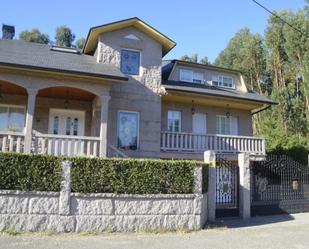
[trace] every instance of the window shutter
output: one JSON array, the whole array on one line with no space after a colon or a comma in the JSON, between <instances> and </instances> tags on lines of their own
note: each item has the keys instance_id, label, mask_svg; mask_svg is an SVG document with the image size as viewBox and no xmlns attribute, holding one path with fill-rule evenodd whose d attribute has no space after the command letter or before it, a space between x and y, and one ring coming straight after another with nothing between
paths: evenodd
<instances>
[{"instance_id":1,"label":"window shutter","mask_svg":"<svg viewBox=\"0 0 309 249\"><path fill-rule=\"evenodd\" d=\"M230 119L231 135L238 135L238 117L235 117L231 116Z\"/></svg>"}]
</instances>

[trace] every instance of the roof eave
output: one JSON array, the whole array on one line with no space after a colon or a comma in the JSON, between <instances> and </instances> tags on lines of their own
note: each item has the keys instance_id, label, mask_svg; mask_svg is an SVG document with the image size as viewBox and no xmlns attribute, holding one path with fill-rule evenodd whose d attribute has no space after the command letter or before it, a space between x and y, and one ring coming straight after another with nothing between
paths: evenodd
<instances>
[{"instance_id":1,"label":"roof eave","mask_svg":"<svg viewBox=\"0 0 309 249\"><path fill-rule=\"evenodd\" d=\"M60 69L52 68L41 67L28 65L24 65L12 63L0 62L0 67L9 68L21 69L30 70L34 70L44 72L50 72L61 73L79 76L86 77L96 78L103 79L118 81L128 81L128 78L126 77L117 76L101 74L89 73L85 72L81 72L69 70Z\"/></svg>"}]
</instances>

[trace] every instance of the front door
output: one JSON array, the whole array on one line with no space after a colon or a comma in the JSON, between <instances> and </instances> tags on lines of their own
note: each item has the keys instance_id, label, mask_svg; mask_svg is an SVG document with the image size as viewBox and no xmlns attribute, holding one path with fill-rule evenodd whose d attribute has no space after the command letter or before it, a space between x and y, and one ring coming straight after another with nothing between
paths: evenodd
<instances>
[{"instance_id":1,"label":"front door","mask_svg":"<svg viewBox=\"0 0 309 249\"><path fill-rule=\"evenodd\" d=\"M85 113L84 111L80 111L64 109L50 109L49 120L49 133L51 134L60 135L64 135L83 136L84 134L85 117Z\"/></svg>"}]
</instances>

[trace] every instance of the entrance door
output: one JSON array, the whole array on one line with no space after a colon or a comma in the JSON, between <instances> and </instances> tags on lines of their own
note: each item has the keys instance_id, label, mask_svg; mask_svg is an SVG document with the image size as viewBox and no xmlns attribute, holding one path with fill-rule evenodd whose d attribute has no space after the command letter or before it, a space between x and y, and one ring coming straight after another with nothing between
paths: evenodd
<instances>
[{"instance_id":1,"label":"entrance door","mask_svg":"<svg viewBox=\"0 0 309 249\"><path fill-rule=\"evenodd\" d=\"M49 134L62 135L84 136L85 115L84 111L80 111L63 109L50 109L49 128Z\"/></svg>"},{"instance_id":2,"label":"entrance door","mask_svg":"<svg viewBox=\"0 0 309 249\"><path fill-rule=\"evenodd\" d=\"M207 132L207 118L206 114L202 113L196 113L192 115L192 131L195 135L196 134L193 139L193 142L194 150L205 150L206 143L205 136Z\"/></svg>"}]
</instances>

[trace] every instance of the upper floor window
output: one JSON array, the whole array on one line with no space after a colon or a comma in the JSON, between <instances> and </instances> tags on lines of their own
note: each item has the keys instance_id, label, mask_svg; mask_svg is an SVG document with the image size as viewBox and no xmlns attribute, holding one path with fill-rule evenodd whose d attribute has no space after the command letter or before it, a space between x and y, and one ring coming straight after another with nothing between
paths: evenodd
<instances>
[{"instance_id":1,"label":"upper floor window","mask_svg":"<svg viewBox=\"0 0 309 249\"><path fill-rule=\"evenodd\" d=\"M139 75L140 61L140 52L131 50L122 49L121 52L121 71L126 74L137 75Z\"/></svg>"},{"instance_id":2,"label":"upper floor window","mask_svg":"<svg viewBox=\"0 0 309 249\"><path fill-rule=\"evenodd\" d=\"M179 111L168 111L168 131L173 132L180 132L181 130L181 112Z\"/></svg>"},{"instance_id":3,"label":"upper floor window","mask_svg":"<svg viewBox=\"0 0 309 249\"><path fill-rule=\"evenodd\" d=\"M235 85L233 77L220 75L218 76L212 76L212 85L220 87L233 88L235 88Z\"/></svg>"},{"instance_id":4,"label":"upper floor window","mask_svg":"<svg viewBox=\"0 0 309 249\"><path fill-rule=\"evenodd\" d=\"M189 82L197 83L202 84L204 80L204 76L203 73L197 72L191 71L193 70L180 69L180 81Z\"/></svg>"}]
</instances>

